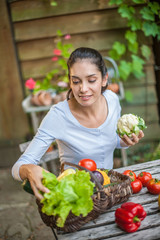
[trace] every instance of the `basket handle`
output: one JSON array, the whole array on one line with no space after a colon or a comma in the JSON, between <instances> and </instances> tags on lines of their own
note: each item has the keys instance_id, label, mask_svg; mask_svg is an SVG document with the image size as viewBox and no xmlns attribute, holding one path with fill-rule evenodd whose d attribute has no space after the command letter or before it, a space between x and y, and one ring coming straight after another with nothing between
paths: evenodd
<instances>
[{"instance_id":1,"label":"basket handle","mask_svg":"<svg viewBox=\"0 0 160 240\"><path fill-rule=\"evenodd\" d=\"M119 72L117 64L114 60L115 59L113 59L109 57L103 57L103 58L111 63L114 69L115 74L115 78L118 79L119 79L120 75L119 77Z\"/></svg>"},{"instance_id":2,"label":"basket handle","mask_svg":"<svg viewBox=\"0 0 160 240\"><path fill-rule=\"evenodd\" d=\"M89 170L83 167L73 163L69 162L63 162L61 165L61 174L64 170L64 166L67 165L78 168L80 170L86 170L84 171L89 172L90 175L92 180L94 180L95 184L98 189L99 190L103 190L102 186L97 180L97 179L93 173Z\"/></svg>"}]
</instances>

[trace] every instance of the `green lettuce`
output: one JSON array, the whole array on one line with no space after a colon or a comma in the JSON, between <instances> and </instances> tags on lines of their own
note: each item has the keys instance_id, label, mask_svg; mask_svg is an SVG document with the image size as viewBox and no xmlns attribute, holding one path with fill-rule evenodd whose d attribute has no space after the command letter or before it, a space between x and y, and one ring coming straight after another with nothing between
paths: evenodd
<instances>
[{"instance_id":1,"label":"green lettuce","mask_svg":"<svg viewBox=\"0 0 160 240\"><path fill-rule=\"evenodd\" d=\"M42 212L50 216L51 215L58 216L57 222L57 226L63 227L66 219L71 210L74 215L78 216L82 214L85 217L93 208L93 202L91 196L93 195L93 191L95 184L90 181L90 176L88 172L82 171L77 170L75 174L71 174L66 176L59 182L54 174L43 171L43 177L42 181L43 185L51 191L48 193L43 193L44 198L40 201L43 205Z\"/></svg>"}]
</instances>

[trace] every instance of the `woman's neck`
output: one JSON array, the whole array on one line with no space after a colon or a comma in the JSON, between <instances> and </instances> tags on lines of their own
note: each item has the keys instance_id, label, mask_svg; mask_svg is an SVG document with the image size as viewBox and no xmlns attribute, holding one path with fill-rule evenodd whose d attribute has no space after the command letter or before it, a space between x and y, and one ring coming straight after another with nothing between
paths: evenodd
<instances>
[{"instance_id":1,"label":"woman's neck","mask_svg":"<svg viewBox=\"0 0 160 240\"><path fill-rule=\"evenodd\" d=\"M103 124L105 121L107 117L108 113L108 108L106 100L104 96L102 94L98 100L98 101L90 106L88 106L84 107L77 103L77 101L73 98L70 100L68 102L70 110L73 115L79 122L82 125L89 128L96 128Z\"/></svg>"}]
</instances>

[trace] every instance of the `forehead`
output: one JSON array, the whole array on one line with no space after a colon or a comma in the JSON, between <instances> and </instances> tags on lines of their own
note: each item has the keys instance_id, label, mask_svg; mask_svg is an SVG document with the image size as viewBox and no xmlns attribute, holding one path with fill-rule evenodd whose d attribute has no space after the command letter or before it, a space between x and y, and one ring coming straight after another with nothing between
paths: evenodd
<instances>
[{"instance_id":1,"label":"forehead","mask_svg":"<svg viewBox=\"0 0 160 240\"><path fill-rule=\"evenodd\" d=\"M92 62L92 59L78 59L72 66L70 69L70 74L81 73L81 74L84 73L92 74L95 73L95 74L99 72L100 72L96 64Z\"/></svg>"}]
</instances>

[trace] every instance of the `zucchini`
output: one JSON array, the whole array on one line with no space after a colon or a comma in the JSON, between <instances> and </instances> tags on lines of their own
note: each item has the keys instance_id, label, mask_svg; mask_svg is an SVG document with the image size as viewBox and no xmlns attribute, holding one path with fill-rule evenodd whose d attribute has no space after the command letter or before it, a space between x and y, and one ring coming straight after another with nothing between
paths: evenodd
<instances>
[{"instance_id":1,"label":"zucchini","mask_svg":"<svg viewBox=\"0 0 160 240\"><path fill-rule=\"evenodd\" d=\"M27 179L23 181L22 185L24 190L29 193L33 195L34 195L34 193L31 187L30 183L28 179Z\"/></svg>"}]
</instances>

